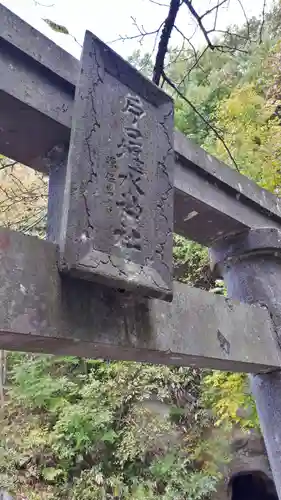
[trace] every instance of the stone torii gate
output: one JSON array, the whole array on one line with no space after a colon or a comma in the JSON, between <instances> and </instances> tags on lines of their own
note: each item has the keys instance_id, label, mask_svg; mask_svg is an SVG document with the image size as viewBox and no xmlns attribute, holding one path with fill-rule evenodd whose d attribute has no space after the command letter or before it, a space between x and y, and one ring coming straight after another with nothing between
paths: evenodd
<instances>
[{"instance_id":1,"label":"stone torii gate","mask_svg":"<svg viewBox=\"0 0 281 500\"><path fill-rule=\"evenodd\" d=\"M172 100L93 35L87 31L80 63L0 4L0 153L49 175L48 238L44 240L0 228L0 348L5 349L119 359L249 372L277 491L281 500L281 350L281 203L279 199L209 155L173 129L173 105ZM230 300L172 281L172 231L209 246L213 268L226 282Z\"/></svg>"}]
</instances>

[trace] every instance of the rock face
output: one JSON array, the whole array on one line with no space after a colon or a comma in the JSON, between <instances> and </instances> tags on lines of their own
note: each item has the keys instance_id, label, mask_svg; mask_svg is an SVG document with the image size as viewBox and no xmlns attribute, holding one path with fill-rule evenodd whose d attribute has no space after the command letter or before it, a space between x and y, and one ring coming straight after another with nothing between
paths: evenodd
<instances>
[{"instance_id":1,"label":"rock face","mask_svg":"<svg viewBox=\"0 0 281 500\"><path fill-rule=\"evenodd\" d=\"M239 429L234 429L230 446L233 456L232 460L224 470L224 480L215 496L216 500L278 500L275 489L263 440L260 434L255 431L245 433Z\"/></svg>"}]
</instances>

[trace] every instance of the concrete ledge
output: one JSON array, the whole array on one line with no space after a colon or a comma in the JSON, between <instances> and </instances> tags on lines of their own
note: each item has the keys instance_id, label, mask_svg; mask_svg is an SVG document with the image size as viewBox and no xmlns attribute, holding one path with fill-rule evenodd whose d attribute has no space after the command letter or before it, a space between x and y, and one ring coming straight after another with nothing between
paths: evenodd
<instances>
[{"instance_id":1,"label":"concrete ledge","mask_svg":"<svg viewBox=\"0 0 281 500\"><path fill-rule=\"evenodd\" d=\"M183 284L175 283L174 301L170 304L155 300L140 299L96 284L70 278L60 277L57 270L57 247L52 243L0 228L0 348L4 349L80 356L98 358L131 360L172 365L181 365L257 373L279 368L281 364L281 358L276 345L275 336L270 318L266 310L259 307L236 304L223 298Z\"/></svg>"}]
</instances>

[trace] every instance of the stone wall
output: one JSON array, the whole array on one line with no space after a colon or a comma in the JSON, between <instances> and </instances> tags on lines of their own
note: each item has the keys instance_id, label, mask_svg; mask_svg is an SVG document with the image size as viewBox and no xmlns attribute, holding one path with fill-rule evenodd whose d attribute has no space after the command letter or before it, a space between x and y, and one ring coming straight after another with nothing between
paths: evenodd
<instances>
[{"instance_id":1,"label":"stone wall","mask_svg":"<svg viewBox=\"0 0 281 500\"><path fill-rule=\"evenodd\" d=\"M232 496L233 482L238 476L242 475L254 478L254 481L263 483L267 493L271 497L263 496L263 500L269 498L279 500L275 496L275 489L263 439L261 435L256 431L244 432L240 429L234 429L231 438L230 447L232 454L232 460L223 470L224 479L221 484L213 500L231 500Z\"/></svg>"}]
</instances>

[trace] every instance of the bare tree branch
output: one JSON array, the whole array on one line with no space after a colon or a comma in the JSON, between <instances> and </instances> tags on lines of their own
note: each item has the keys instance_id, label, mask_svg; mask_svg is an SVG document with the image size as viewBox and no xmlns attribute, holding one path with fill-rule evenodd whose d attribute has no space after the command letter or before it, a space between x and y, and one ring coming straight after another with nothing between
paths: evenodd
<instances>
[{"instance_id":1,"label":"bare tree branch","mask_svg":"<svg viewBox=\"0 0 281 500\"><path fill-rule=\"evenodd\" d=\"M0 172L0 225L23 231L32 231L43 236L45 229L45 221L44 217L47 212L48 183L46 177L41 174L36 173L19 164L12 162L8 159L2 157L1 162L7 169Z\"/></svg>"},{"instance_id":2,"label":"bare tree branch","mask_svg":"<svg viewBox=\"0 0 281 500\"><path fill-rule=\"evenodd\" d=\"M191 47L193 51L193 54L195 51L196 53L195 48L191 41L193 37L194 37L198 30L198 28L197 24L193 32L188 39L176 25L174 25L174 29L179 32L179 33L182 37L182 45L180 50L178 52L177 50L177 55L173 61L169 62L165 69L173 63L171 62L176 62L179 58L181 54L185 47L185 41L188 41L188 43ZM191 60L194 57L192 56L182 60L186 62L187 62Z\"/></svg>"},{"instance_id":3,"label":"bare tree branch","mask_svg":"<svg viewBox=\"0 0 281 500\"><path fill-rule=\"evenodd\" d=\"M170 6L169 10L168 15L164 23L158 48L154 67L153 72L153 76L152 81L157 85L159 85L160 79L164 69L164 62L166 54L167 54L169 41L181 3L181 0L171 0Z\"/></svg>"},{"instance_id":4,"label":"bare tree branch","mask_svg":"<svg viewBox=\"0 0 281 500\"><path fill-rule=\"evenodd\" d=\"M242 0L237 0L240 6L244 16L246 25L247 27L247 34L249 40L250 38L250 26L248 18L244 7L243 4Z\"/></svg>"},{"instance_id":5,"label":"bare tree branch","mask_svg":"<svg viewBox=\"0 0 281 500\"><path fill-rule=\"evenodd\" d=\"M22 228L22 232L26 233L26 232L30 231L30 230L35 228L40 223L44 220L46 219L47 215L45 210L42 210L39 217L29 225Z\"/></svg>"},{"instance_id":6,"label":"bare tree branch","mask_svg":"<svg viewBox=\"0 0 281 500\"><path fill-rule=\"evenodd\" d=\"M208 29L207 33L210 34L214 33L226 35L239 38L246 41L249 41L249 37L247 36L242 35L239 33L234 33L227 30L216 29L213 28L209 30Z\"/></svg>"},{"instance_id":7,"label":"bare tree branch","mask_svg":"<svg viewBox=\"0 0 281 500\"><path fill-rule=\"evenodd\" d=\"M224 45L214 45L214 49L218 50L220 52L226 53L225 52L233 53L237 51L243 53L247 54L248 52L248 51L243 49L239 47L232 47L226 44L222 44Z\"/></svg>"},{"instance_id":8,"label":"bare tree branch","mask_svg":"<svg viewBox=\"0 0 281 500\"><path fill-rule=\"evenodd\" d=\"M203 12L196 10L195 3L193 0L148 0L148 1L161 7L167 7L168 13L165 19L157 29L150 31L146 31L143 25L138 25L136 19L132 17L133 23L138 33L131 36L121 36L117 39L110 42L111 43L128 40L138 40L141 45L145 37L151 36L155 36L153 51L158 43L152 78L153 82L157 85L161 84L161 88L166 82L187 103L206 125L210 128L217 138L223 145L236 169L239 170L238 166L229 149L224 140L222 133L209 122L186 96L181 91L182 85L185 80L195 68L201 67L200 62L208 50L217 51L221 53L229 52L230 54L234 54L238 52L247 53L247 42L250 42L250 25L244 5L245 0L236 0L241 8L245 21L247 31L247 35L243 34L245 32L232 33L236 29L228 30L217 29L217 24L219 9L224 8L229 4L229 0L216 0ZM182 47L173 60L169 56L168 67L175 62L181 57L183 62L186 61L187 69L186 73L179 83L175 83L167 75L165 65L165 60L168 53L168 49L171 36L175 30L182 36ZM177 16L180 8L184 3L187 8L191 17L195 21L196 31L190 36L178 28L176 24ZM197 30L201 32L206 42L205 46L199 48L191 40ZM265 22L266 0L263 0L262 20L261 20L259 36L260 44L262 41L262 34ZM56 31L63 32L69 34L67 29L48 20L44 20ZM208 16L210 16L212 29L204 22ZM183 50L186 54L186 60L182 54ZM34 0L36 4L41 0ZM199 0L196 6L200 4ZM240 40L244 40L245 44Z\"/></svg>"},{"instance_id":9,"label":"bare tree branch","mask_svg":"<svg viewBox=\"0 0 281 500\"><path fill-rule=\"evenodd\" d=\"M229 0L221 0L220 2L218 1L217 5L216 5L210 9L204 12L204 14L200 16L201 21L204 17L205 17L211 13L216 10L216 15L219 8L220 7L228 1ZM190 3L191 5L191 0Z\"/></svg>"},{"instance_id":10,"label":"bare tree branch","mask_svg":"<svg viewBox=\"0 0 281 500\"><path fill-rule=\"evenodd\" d=\"M197 53L194 64L190 67L185 75L182 79L179 85L182 85L186 78L188 78L190 74L195 68L195 67L199 67L199 62L204 55L207 51L208 50L208 46L206 46L204 50L203 50L199 56L198 55Z\"/></svg>"},{"instance_id":11,"label":"bare tree branch","mask_svg":"<svg viewBox=\"0 0 281 500\"><path fill-rule=\"evenodd\" d=\"M168 8L169 6L170 5L159 2L155 0L149 0L150 3L155 4L159 6L165 7Z\"/></svg>"},{"instance_id":12,"label":"bare tree branch","mask_svg":"<svg viewBox=\"0 0 281 500\"><path fill-rule=\"evenodd\" d=\"M209 37L208 32L202 22L202 16L200 16L193 6L192 4L192 0L183 0L184 3L188 8L190 12L195 19L207 43L210 49L213 50L214 48L212 42Z\"/></svg>"},{"instance_id":13,"label":"bare tree branch","mask_svg":"<svg viewBox=\"0 0 281 500\"><path fill-rule=\"evenodd\" d=\"M182 55L184 51L185 47L185 44L183 39L181 47L178 51L177 49L176 55L172 60L172 57L166 65L165 68L166 70L170 67L174 65ZM193 56L191 56L184 61L187 62L193 58ZM183 59L182 59L183 61L185 60Z\"/></svg>"},{"instance_id":14,"label":"bare tree branch","mask_svg":"<svg viewBox=\"0 0 281 500\"><path fill-rule=\"evenodd\" d=\"M214 30L216 30L218 17L218 6L219 2L217 2L217 6L215 7L217 7L215 13L215 17L213 27Z\"/></svg>"},{"instance_id":15,"label":"bare tree branch","mask_svg":"<svg viewBox=\"0 0 281 500\"><path fill-rule=\"evenodd\" d=\"M145 31L143 27L139 27L137 23L136 22L135 18L131 18L133 21L133 25L137 28L138 32L138 34L130 36L128 35L123 36L121 35L116 39L107 42L109 45L120 41L132 40L139 39L139 43L142 44L144 38L148 36L154 35L158 35L164 23L163 21L158 28L154 30L149 32Z\"/></svg>"},{"instance_id":16,"label":"bare tree branch","mask_svg":"<svg viewBox=\"0 0 281 500\"><path fill-rule=\"evenodd\" d=\"M43 2L43 4L40 2L36 0L33 0L35 5L35 6L39 6L47 8L52 7L56 4L52 3L54 4L44 4Z\"/></svg>"},{"instance_id":17,"label":"bare tree branch","mask_svg":"<svg viewBox=\"0 0 281 500\"><path fill-rule=\"evenodd\" d=\"M195 47L191 41L195 35L198 31L198 28L197 24L192 34L187 38L179 28L175 25L174 24L174 29L182 36L183 42L186 40L192 49L193 53L196 53L196 51Z\"/></svg>"},{"instance_id":18,"label":"bare tree branch","mask_svg":"<svg viewBox=\"0 0 281 500\"><path fill-rule=\"evenodd\" d=\"M262 19L260 27L259 36L259 43L261 44L263 40L262 41L263 32L265 21L265 16L266 4L266 0L264 0L263 5L262 15Z\"/></svg>"},{"instance_id":19,"label":"bare tree branch","mask_svg":"<svg viewBox=\"0 0 281 500\"><path fill-rule=\"evenodd\" d=\"M197 55L197 53L195 48L191 41L191 39L187 38L179 28L175 25L174 24L174 29L181 35L184 41L186 41L191 48L193 52L195 58Z\"/></svg>"},{"instance_id":20,"label":"bare tree branch","mask_svg":"<svg viewBox=\"0 0 281 500\"><path fill-rule=\"evenodd\" d=\"M1 160L0 165L0 171L5 169L9 167L15 167L13 166L17 165L18 162L14 161L10 163L8 163L4 161L2 162Z\"/></svg>"},{"instance_id":21,"label":"bare tree branch","mask_svg":"<svg viewBox=\"0 0 281 500\"><path fill-rule=\"evenodd\" d=\"M162 74L163 75L161 75L164 81L187 103L200 118L213 132L223 145L229 156L237 171L239 172L239 168L229 148L224 140L224 139L217 130L202 114L194 105L176 86L165 73L164 70Z\"/></svg>"}]
</instances>

